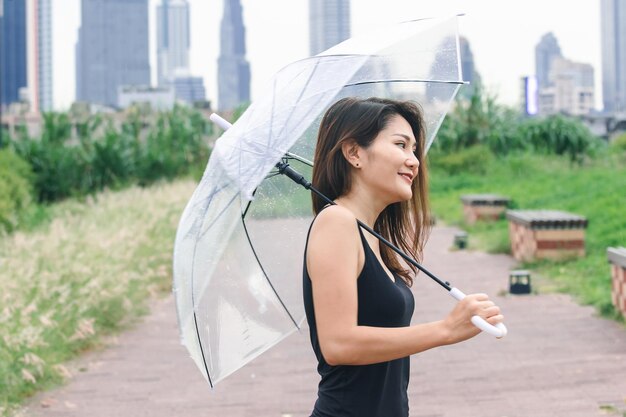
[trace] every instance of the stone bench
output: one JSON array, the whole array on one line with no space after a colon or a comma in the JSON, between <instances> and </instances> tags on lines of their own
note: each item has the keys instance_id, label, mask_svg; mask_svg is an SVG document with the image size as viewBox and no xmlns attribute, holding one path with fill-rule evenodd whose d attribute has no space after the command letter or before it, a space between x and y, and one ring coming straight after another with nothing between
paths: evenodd
<instances>
[{"instance_id":1,"label":"stone bench","mask_svg":"<svg viewBox=\"0 0 626 417\"><path fill-rule=\"evenodd\" d=\"M588 223L586 218L573 214L559 211L543 210L507 210L506 217L509 221L509 231L512 254L518 261L527 261L539 259L561 259L571 257L581 257L585 255L585 230Z\"/></svg>"},{"instance_id":2,"label":"stone bench","mask_svg":"<svg viewBox=\"0 0 626 417\"><path fill-rule=\"evenodd\" d=\"M462 200L465 220L468 224L472 224L479 220L498 220L506 210L511 199L498 195L492 194L470 194L468 195L462 195L460 199Z\"/></svg>"},{"instance_id":3,"label":"stone bench","mask_svg":"<svg viewBox=\"0 0 626 417\"><path fill-rule=\"evenodd\" d=\"M611 264L612 282L612 298L613 304L616 308L626 319L626 248L610 248L607 249L607 255L608 259Z\"/></svg>"}]
</instances>

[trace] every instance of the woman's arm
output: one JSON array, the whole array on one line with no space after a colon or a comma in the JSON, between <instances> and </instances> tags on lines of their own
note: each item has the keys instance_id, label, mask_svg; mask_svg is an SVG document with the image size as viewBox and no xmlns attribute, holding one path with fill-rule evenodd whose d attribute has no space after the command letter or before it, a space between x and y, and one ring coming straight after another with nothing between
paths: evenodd
<instances>
[{"instance_id":1,"label":"woman's arm","mask_svg":"<svg viewBox=\"0 0 626 417\"><path fill-rule=\"evenodd\" d=\"M382 328L357 325L358 298L357 293L357 278L364 264L364 255L355 217L348 209L338 206L331 206L322 211L313 224L309 238L307 252L307 267L312 283L314 308L320 347L326 361L331 365L353 365L378 363L404 357L438 346L456 343L470 338L481 332L469 321L473 315L479 315L494 325L503 320L498 307L483 294L468 295L463 301L459 302L445 320L399 328Z\"/></svg>"}]
</instances>

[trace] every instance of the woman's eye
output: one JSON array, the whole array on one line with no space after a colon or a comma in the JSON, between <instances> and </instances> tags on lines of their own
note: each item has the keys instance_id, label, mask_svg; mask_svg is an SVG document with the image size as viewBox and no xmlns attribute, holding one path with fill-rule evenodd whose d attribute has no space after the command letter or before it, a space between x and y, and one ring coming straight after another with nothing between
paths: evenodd
<instances>
[{"instance_id":1,"label":"woman's eye","mask_svg":"<svg viewBox=\"0 0 626 417\"><path fill-rule=\"evenodd\" d=\"M404 149L405 147L406 149L406 144L403 142L400 142L396 143L396 145Z\"/></svg>"}]
</instances>

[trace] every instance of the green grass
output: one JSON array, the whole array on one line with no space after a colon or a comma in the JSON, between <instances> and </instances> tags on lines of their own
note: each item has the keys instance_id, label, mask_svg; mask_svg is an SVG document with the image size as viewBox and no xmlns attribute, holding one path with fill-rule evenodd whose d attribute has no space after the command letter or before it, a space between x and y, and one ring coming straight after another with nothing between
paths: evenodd
<instances>
[{"instance_id":1,"label":"green grass","mask_svg":"<svg viewBox=\"0 0 626 417\"><path fill-rule=\"evenodd\" d=\"M593 305L603 316L619 318L611 302L611 277L606 255L607 247L626 246L626 154L604 152L580 165L573 164L563 157L532 155L518 155L492 160L485 168L485 174L479 175L470 173L451 175L447 174L431 164L431 200L434 213L445 222L463 227L469 234L470 247L497 253L509 253L508 223L505 219L493 223L479 222L474 225L465 225L460 195L476 193L495 193L509 197L512 201L512 207L520 209L546 209L566 211L585 216L589 222L586 232L586 257L565 261L545 261L529 263L520 266L530 268L549 280L543 290L551 289L572 294L582 303Z\"/></svg>"},{"instance_id":2,"label":"green grass","mask_svg":"<svg viewBox=\"0 0 626 417\"><path fill-rule=\"evenodd\" d=\"M123 329L148 310L148 299L171 290L171 259L175 232L181 213L196 184L188 179L146 188L133 187L119 192L106 192L81 200L70 200L44 208L43 214L33 215L33 230L21 230L0 240L0 353L0 415L9 415L24 399L38 391L58 384L71 375L64 363L84 351L102 343L103 337Z\"/></svg>"}]
</instances>

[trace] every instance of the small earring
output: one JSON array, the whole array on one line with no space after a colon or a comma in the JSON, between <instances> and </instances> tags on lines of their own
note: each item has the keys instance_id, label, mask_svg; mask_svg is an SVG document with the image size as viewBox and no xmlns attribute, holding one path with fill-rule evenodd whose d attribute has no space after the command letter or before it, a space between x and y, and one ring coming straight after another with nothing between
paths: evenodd
<instances>
[{"instance_id":1,"label":"small earring","mask_svg":"<svg viewBox=\"0 0 626 417\"><path fill-rule=\"evenodd\" d=\"M359 163L356 163L355 166L358 167L359 167Z\"/></svg>"}]
</instances>

